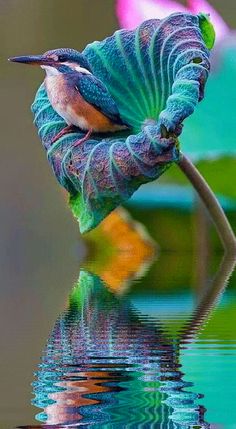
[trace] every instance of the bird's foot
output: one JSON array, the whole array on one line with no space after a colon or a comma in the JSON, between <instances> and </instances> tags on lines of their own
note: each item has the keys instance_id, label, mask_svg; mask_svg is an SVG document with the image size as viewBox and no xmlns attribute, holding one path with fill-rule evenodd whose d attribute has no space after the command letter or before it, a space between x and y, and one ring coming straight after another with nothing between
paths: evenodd
<instances>
[{"instance_id":1,"label":"bird's foot","mask_svg":"<svg viewBox=\"0 0 236 429\"><path fill-rule=\"evenodd\" d=\"M80 145L89 139L89 138L92 133L92 129L89 129L87 133L86 133L84 137L78 140L74 143L73 147L78 147L76 146Z\"/></svg>"},{"instance_id":2,"label":"bird's foot","mask_svg":"<svg viewBox=\"0 0 236 429\"><path fill-rule=\"evenodd\" d=\"M66 134L71 133L76 131L76 127L73 125L69 125L64 128L57 134L56 135L51 141L51 144L55 143L56 141Z\"/></svg>"}]
</instances>

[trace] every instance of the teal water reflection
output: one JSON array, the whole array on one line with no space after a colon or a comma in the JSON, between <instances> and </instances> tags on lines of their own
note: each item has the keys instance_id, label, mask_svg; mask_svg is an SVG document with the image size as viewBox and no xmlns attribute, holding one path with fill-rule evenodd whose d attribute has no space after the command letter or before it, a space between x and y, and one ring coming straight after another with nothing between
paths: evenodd
<instances>
[{"instance_id":1,"label":"teal water reflection","mask_svg":"<svg viewBox=\"0 0 236 429\"><path fill-rule=\"evenodd\" d=\"M49 337L38 368L33 385L33 404L41 409L36 418L43 428L72 428L80 426L90 428L182 428L233 428L236 416L231 397L236 382L235 371L235 330L231 327L232 320L229 316L236 307L236 294L234 289L226 291L219 306L215 308L234 262L225 260L214 281L210 284L207 292L200 301L199 305L195 308L196 296L188 290L163 292L153 292L153 285L148 286L144 278L138 282L130 283L124 294L113 290L96 275L84 269L80 271L78 281L71 291L66 310L59 316ZM215 391L220 396L220 405L215 397ZM214 308L213 315L209 323L206 323Z\"/></svg>"}]
</instances>

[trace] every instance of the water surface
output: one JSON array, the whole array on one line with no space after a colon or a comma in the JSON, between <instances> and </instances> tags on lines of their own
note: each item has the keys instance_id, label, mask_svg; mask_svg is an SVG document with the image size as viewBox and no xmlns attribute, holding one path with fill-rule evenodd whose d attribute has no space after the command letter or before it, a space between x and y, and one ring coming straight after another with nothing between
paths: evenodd
<instances>
[{"instance_id":1,"label":"water surface","mask_svg":"<svg viewBox=\"0 0 236 429\"><path fill-rule=\"evenodd\" d=\"M182 283L180 278L171 280L171 271L161 280L167 282L161 284L157 276L158 271L157 264L171 265L175 259L177 264L183 262L183 258L168 255L154 262L140 279L119 280L114 288L114 274L111 283L105 283L102 279L107 268L98 275L89 270L93 264L86 266L80 270L77 281L70 291L65 309L58 316L50 333L32 381L33 405L38 408L35 425L23 427L65 428L83 427L104 428L236 428L235 396L236 378L236 337L235 333L236 283L233 277L224 292L225 281L233 263L225 261L217 276L211 275L207 281L204 290L194 287L190 281Z\"/></svg>"}]
</instances>

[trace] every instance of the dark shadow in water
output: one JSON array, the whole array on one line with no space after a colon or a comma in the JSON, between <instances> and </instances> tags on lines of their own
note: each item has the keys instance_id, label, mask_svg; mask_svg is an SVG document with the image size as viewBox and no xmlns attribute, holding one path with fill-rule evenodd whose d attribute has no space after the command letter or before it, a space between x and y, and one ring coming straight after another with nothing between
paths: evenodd
<instances>
[{"instance_id":1,"label":"dark shadow in water","mask_svg":"<svg viewBox=\"0 0 236 429\"><path fill-rule=\"evenodd\" d=\"M70 294L68 307L58 318L49 338L38 369L33 387L35 397L32 404L44 410L35 417L42 422L42 426L23 426L27 428L72 428L80 426L98 428L158 428L162 429L181 428L207 428L211 425L204 420L205 410L203 396L192 392L193 383L185 380L185 374L181 373L180 349L190 347L201 326L205 322L223 290L236 262L225 257L214 280L190 318L184 322L178 334L171 338L163 327L162 322L141 313L133 305L128 295L113 294L99 277L85 270L81 270L78 281Z\"/></svg>"}]
</instances>

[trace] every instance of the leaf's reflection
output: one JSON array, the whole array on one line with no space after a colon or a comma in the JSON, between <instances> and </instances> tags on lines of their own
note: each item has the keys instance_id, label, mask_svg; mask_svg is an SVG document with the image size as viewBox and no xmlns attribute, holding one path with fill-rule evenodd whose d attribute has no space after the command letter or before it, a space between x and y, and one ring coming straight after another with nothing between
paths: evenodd
<instances>
[{"instance_id":1,"label":"leaf's reflection","mask_svg":"<svg viewBox=\"0 0 236 429\"><path fill-rule=\"evenodd\" d=\"M75 424L82 420L84 424L118 424L137 425L142 423L149 424L160 422L168 422L170 416L175 421L184 421L192 424L203 423L204 408L197 405L197 395L183 390L192 384L183 380L178 357L178 345L167 340L162 330L146 318L141 318L126 298L113 295L105 286L98 277L85 271L81 271L78 282L71 294L68 308L58 319L48 342L34 385L35 398L34 404L44 409L44 412L38 415L38 419L49 424Z\"/></svg>"},{"instance_id":2,"label":"leaf's reflection","mask_svg":"<svg viewBox=\"0 0 236 429\"><path fill-rule=\"evenodd\" d=\"M206 428L211 426L204 419L205 410L203 396L194 392L193 384L181 370L180 350L190 347L202 325L209 316L233 269L235 262L225 257L215 278L196 309L181 320L182 324L177 333L172 336L158 313L154 315L147 310L150 300L142 280L138 286L130 279L135 276L134 267L115 283L111 280L106 283L100 278L114 279L116 271L114 254L111 264L104 265L105 269L95 263L99 276L86 269L80 270L79 279L69 295L67 308L58 318L50 335L39 366L33 388L35 397L32 403L43 410L36 417L44 428L56 427L61 428L65 427L124 428ZM140 268L143 262L147 266L147 259L143 258L136 265L136 270L141 272ZM141 289L143 307L136 305L140 298ZM127 264L127 259L123 253L123 265ZM130 281L127 286L127 276ZM121 262L120 255L117 260Z\"/></svg>"}]
</instances>

